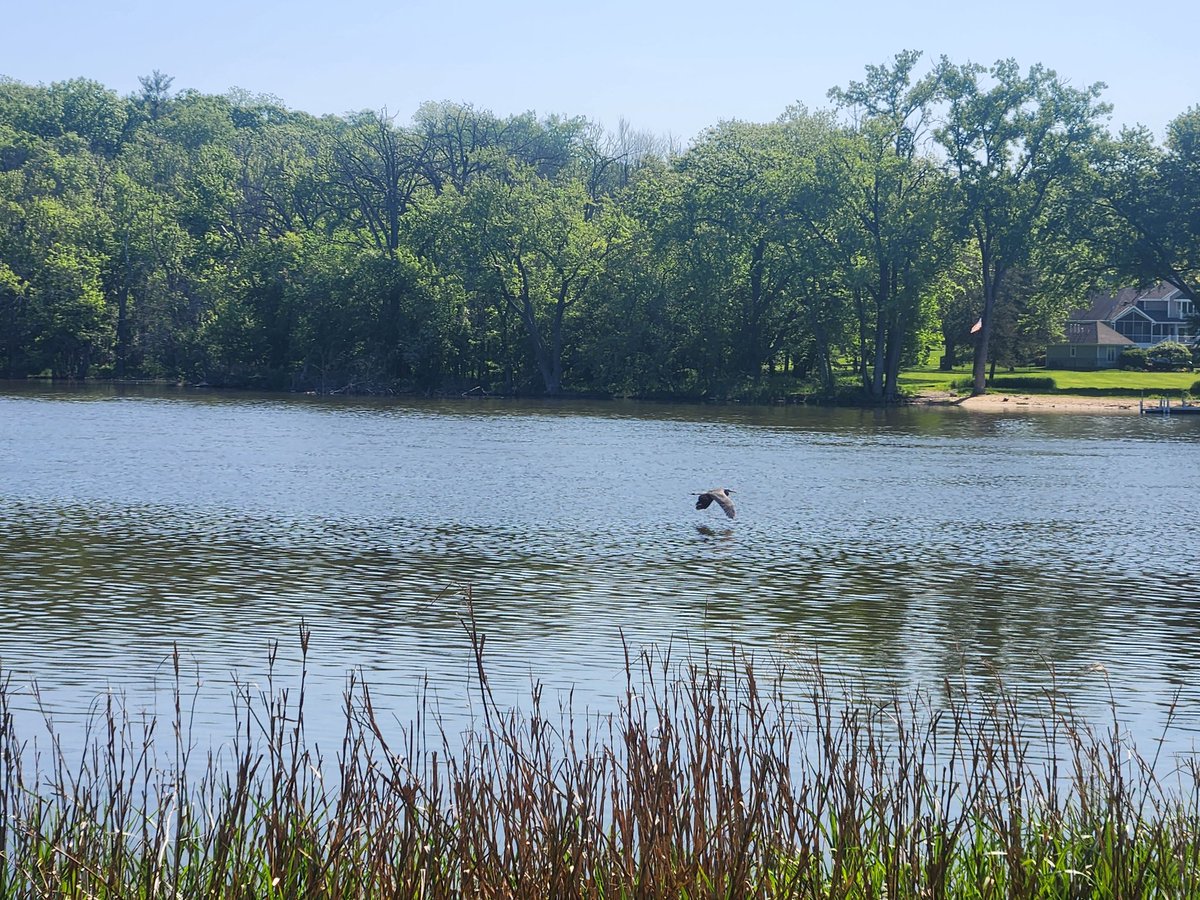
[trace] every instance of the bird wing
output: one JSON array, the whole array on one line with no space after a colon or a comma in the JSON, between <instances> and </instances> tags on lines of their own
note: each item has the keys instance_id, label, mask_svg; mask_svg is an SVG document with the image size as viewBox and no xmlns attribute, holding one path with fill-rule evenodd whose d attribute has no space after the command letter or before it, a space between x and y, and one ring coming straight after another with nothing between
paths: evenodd
<instances>
[{"instance_id":1,"label":"bird wing","mask_svg":"<svg viewBox=\"0 0 1200 900\"><path fill-rule=\"evenodd\" d=\"M719 504L727 516L732 519L735 518L735 508L733 502L723 490L719 492L715 492L711 495Z\"/></svg>"},{"instance_id":2,"label":"bird wing","mask_svg":"<svg viewBox=\"0 0 1200 900\"><path fill-rule=\"evenodd\" d=\"M703 493L698 495L698 498L695 505L695 509L705 509L709 507L714 499L713 493Z\"/></svg>"}]
</instances>

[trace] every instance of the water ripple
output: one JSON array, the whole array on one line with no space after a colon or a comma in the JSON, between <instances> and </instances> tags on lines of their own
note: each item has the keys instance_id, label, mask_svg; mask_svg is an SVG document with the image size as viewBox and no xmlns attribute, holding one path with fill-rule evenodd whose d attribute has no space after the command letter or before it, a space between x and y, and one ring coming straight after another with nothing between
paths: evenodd
<instances>
[{"instance_id":1,"label":"water ripple","mask_svg":"<svg viewBox=\"0 0 1200 900\"><path fill-rule=\"evenodd\" d=\"M1166 697L1184 691L1188 729L1199 721L1194 515L1181 484L1163 484L1164 473L1181 475L1200 429L1129 419L970 416L958 411L765 410L657 405L463 404L212 397L93 397L0 394L0 663L26 682L37 678L49 708L64 716L82 716L100 691L121 689L153 706L172 682L169 660L178 646L201 683L198 720L219 727L232 676L263 682L267 646L279 641L281 671L295 672L297 624L313 625L313 687L334 728L346 671L359 667L400 718L427 676L448 713L469 715L472 660L464 625L471 616L484 633L496 690L518 700L532 678L577 691L582 703L603 710L617 691L626 646L752 647L858 671L881 681L932 684L958 673L999 673L1036 692L1052 682L1050 672L1088 672L1103 664L1109 681L1080 679L1085 694L1100 704L1114 685L1148 730L1156 726ZM693 493L719 483L738 488L736 522L692 510Z\"/></svg>"}]
</instances>

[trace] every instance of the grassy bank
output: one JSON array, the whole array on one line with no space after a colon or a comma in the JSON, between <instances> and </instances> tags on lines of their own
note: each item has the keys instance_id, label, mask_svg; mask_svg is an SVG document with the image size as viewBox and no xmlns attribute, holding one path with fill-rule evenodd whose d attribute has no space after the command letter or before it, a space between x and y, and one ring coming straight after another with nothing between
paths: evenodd
<instances>
[{"instance_id":1,"label":"grassy bank","mask_svg":"<svg viewBox=\"0 0 1200 900\"><path fill-rule=\"evenodd\" d=\"M897 695L883 701L828 678L819 668L762 670L745 657L732 667L701 660L679 665L652 654L626 661L627 685L617 713L599 718L541 700L540 689L524 713L498 708L489 698L482 638L473 634L482 700L480 726L466 736L448 735L428 708L404 727L386 725L376 714L368 685L349 679L344 736L337 751L323 756L305 736L303 683L238 694L236 731L219 751L202 751L188 738L186 699L179 693L173 722L144 720L110 704L95 719L84 754L70 759L52 739L44 756L30 760L30 735L15 732L13 684L0 683L0 895L4 897L381 897L654 897L955 898L1200 896L1200 781L1193 765L1160 780L1152 761L1125 742L1119 721L1093 728L1054 695L1034 717L999 685L978 692L948 682L937 697Z\"/></svg>"},{"instance_id":2,"label":"grassy bank","mask_svg":"<svg viewBox=\"0 0 1200 900\"><path fill-rule=\"evenodd\" d=\"M1011 371L998 369L995 380L995 390L1018 390L1032 393L1049 392L1095 396L1155 397L1162 396L1178 397L1184 392L1200 393L1194 389L1198 379L1196 372L1148 372L1113 370L1091 371L1053 370L1037 367L1019 367ZM963 367L947 372L930 367L912 369L901 374L899 380L902 387L913 392L951 391L972 377L969 368ZM1040 386L1035 382L1052 378L1053 387Z\"/></svg>"}]
</instances>

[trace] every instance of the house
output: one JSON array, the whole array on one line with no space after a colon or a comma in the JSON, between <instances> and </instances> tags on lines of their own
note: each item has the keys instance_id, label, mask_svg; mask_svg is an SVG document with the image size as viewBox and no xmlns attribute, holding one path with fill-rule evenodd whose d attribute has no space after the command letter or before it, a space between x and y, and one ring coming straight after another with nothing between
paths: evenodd
<instances>
[{"instance_id":1,"label":"house","mask_svg":"<svg viewBox=\"0 0 1200 900\"><path fill-rule=\"evenodd\" d=\"M1066 343L1048 345L1046 357L1046 367L1050 369L1077 369L1086 370L1112 368L1117 367L1120 354L1124 348L1138 346L1134 341L1101 322L1091 322L1068 320L1065 327Z\"/></svg>"},{"instance_id":2,"label":"house","mask_svg":"<svg viewBox=\"0 0 1200 900\"><path fill-rule=\"evenodd\" d=\"M1071 312L1065 326L1065 342L1047 347L1047 368L1082 369L1114 368L1122 350L1131 346L1148 348L1167 340L1188 343L1196 341L1193 322L1195 307L1192 300L1176 287L1164 282L1150 288L1126 288L1111 296L1090 297L1090 308Z\"/></svg>"},{"instance_id":3,"label":"house","mask_svg":"<svg viewBox=\"0 0 1200 900\"><path fill-rule=\"evenodd\" d=\"M1111 297L1092 297L1090 309L1071 312L1068 321L1083 322L1102 322L1145 349L1166 340L1190 343L1194 338L1194 331L1190 320L1196 311L1193 302L1180 290L1164 281L1154 287L1146 289L1126 288Z\"/></svg>"}]
</instances>

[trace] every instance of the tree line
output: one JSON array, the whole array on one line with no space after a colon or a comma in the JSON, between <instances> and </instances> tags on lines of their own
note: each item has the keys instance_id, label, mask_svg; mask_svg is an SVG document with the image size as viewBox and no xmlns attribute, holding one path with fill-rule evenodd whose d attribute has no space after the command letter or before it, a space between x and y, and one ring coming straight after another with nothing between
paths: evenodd
<instances>
[{"instance_id":1,"label":"tree line","mask_svg":"<svg viewBox=\"0 0 1200 900\"><path fill-rule=\"evenodd\" d=\"M789 108L773 123L720 122L683 149L623 124L612 133L581 117L493 114L464 103L424 103L406 124L384 111L319 117L289 109L280 99L236 89L220 96L173 89L173 78L155 71L128 97L85 78L34 86L0 79L0 376L153 378L311 390L440 390L690 397L757 396L782 390L896 399L900 369L940 346L947 367L973 353L975 386L981 391L990 367L1032 360L1089 291L1166 279L1192 296L1200 284L1200 106L1178 115L1161 143L1144 127L1109 132L1102 84L1078 89L1044 66L957 64L943 58L918 77L919 53L907 50L830 93L828 109Z\"/></svg>"}]
</instances>

